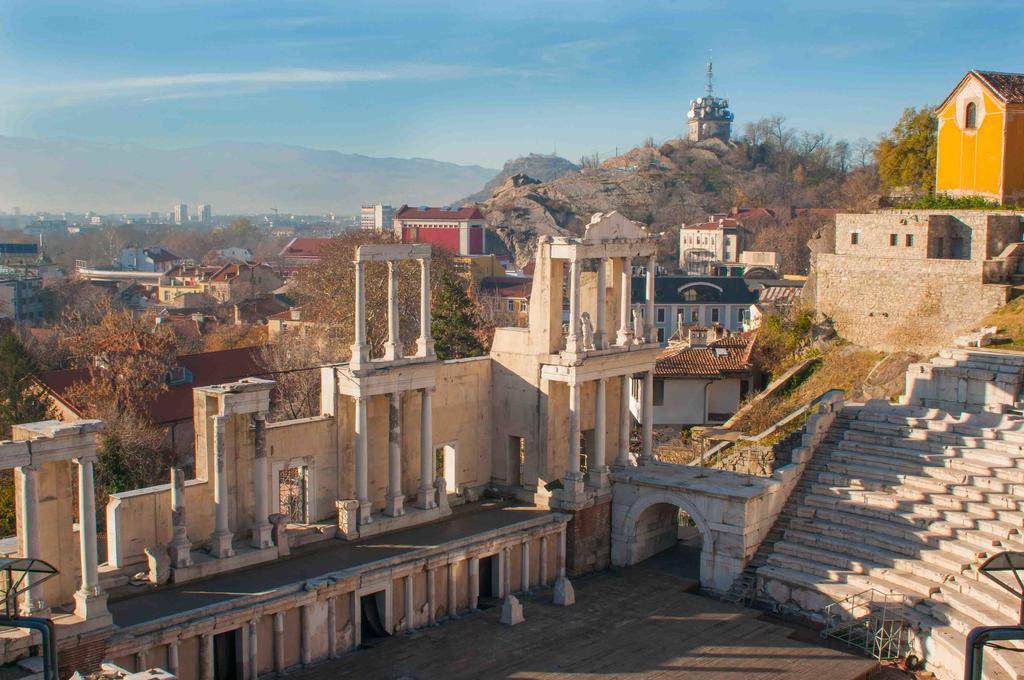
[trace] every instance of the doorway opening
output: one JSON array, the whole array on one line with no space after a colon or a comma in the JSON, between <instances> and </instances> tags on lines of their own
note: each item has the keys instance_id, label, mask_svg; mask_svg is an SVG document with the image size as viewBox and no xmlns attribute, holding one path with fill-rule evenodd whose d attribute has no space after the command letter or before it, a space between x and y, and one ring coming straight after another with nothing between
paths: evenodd
<instances>
[{"instance_id":1,"label":"doorway opening","mask_svg":"<svg viewBox=\"0 0 1024 680\"><path fill-rule=\"evenodd\" d=\"M239 649L240 644L239 629L215 634L213 641L213 680L238 680L243 676L239 664L242 656Z\"/></svg>"},{"instance_id":2,"label":"doorway opening","mask_svg":"<svg viewBox=\"0 0 1024 680\"><path fill-rule=\"evenodd\" d=\"M435 476L445 480L447 495L453 495L457 493L456 476L456 452L454 444L446 444L435 448Z\"/></svg>"},{"instance_id":3,"label":"doorway opening","mask_svg":"<svg viewBox=\"0 0 1024 680\"><path fill-rule=\"evenodd\" d=\"M309 524L308 496L309 472L308 466L301 466L287 467L280 470L278 477L279 503L279 512L286 517L290 523L301 524Z\"/></svg>"},{"instance_id":4,"label":"doorway opening","mask_svg":"<svg viewBox=\"0 0 1024 680\"><path fill-rule=\"evenodd\" d=\"M522 487L524 482L525 454L525 438L517 436L509 436L508 464L508 485Z\"/></svg>"},{"instance_id":5,"label":"doorway opening","mask_svg":"<svg viewBox=\"0 0 1024 680\"><path fill-rule=\"evenodd\" d=\"M656 503L644 510L638 518L636 531L637 561L646 560L672 574L693 581L693 588L699 587L701 553L703 546L703 538L692 517L678 506L670 503Z\"/></svg>"},{"instance_id":6,"label":"doorway opening","mask_svg":"<svg viewBox=\"0 0 1024 680\"><path fill-rule=\"evenodd\" d=\"M360 596L361 624L361 638L363 646L373 646L374 642L391 636L386 627L386 595L384 590Z\"/></svg>"},{"instance_id":7,"label":"doorway opening","mask_svg":"<svg viewBox=\"0 0 1024 680\"><path fill-rule=\"evenodd\" d=\"M479 558L478 608L486 609L499 605L498 595L500 591L500 573L499 556L497 554Z\"/></svg>"}]
</instances>

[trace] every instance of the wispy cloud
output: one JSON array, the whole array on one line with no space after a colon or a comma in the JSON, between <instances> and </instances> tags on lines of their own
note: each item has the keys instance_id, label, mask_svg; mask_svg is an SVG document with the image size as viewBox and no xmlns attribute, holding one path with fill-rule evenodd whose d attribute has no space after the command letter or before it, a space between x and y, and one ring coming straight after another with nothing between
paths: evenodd
<instances>
[{"instance_id":1,"label":"wispy cloud","mask_svg":"<svg viewBox=\"0 0 1024 680\"><path fill-rule=\"evenodd\" d=\"M330 86L394 80L455 80L488 77L532 77L549 75L542 71L453 64L393 64L374 68L327 69L285 68L235 72L202 72L161 75L143 75L119 78L37 83L7 84L3 90L23 98L47 98L51 106L60 106L92 100L134 97L147 101L191 98L199 90L207 97L227 96L264 91L271 89L307 86Z\"/></svg>"}]
</instances>

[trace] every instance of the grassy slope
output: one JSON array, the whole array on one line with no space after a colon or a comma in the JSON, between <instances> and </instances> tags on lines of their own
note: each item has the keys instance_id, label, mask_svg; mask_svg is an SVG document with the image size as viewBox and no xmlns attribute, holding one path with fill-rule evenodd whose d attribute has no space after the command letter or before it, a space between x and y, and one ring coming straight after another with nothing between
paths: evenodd
<instances>
[{"instance_id":1,"label":"grassy slope","mask_svg":"<svg viewBox=\"0 0 1024 680\"><path fill-rule=\"evenodd\" d=\"M999 333L1006 336L1011 342L1007 344L1000 344L995 347L999 349L1024 350L1024 296L1010 302L992 313L982 322L981 326L995 326L999 329Z\"/></svg>"}]
</instances>

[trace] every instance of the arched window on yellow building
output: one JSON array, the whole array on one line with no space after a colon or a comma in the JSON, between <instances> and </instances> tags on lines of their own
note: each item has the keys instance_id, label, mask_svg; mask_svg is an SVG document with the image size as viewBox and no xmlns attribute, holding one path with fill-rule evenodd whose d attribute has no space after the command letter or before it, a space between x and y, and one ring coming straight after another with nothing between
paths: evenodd
<instances>
[{"instance_id":1,"label":"arched window on yellow building","mask_svg":"<svg viewBox=\"0 0 1024 680\"><path fill-rule=\"evenodd\" d=\"M977 127L976 118L976 104L973 102L968 102L965 111L965 129L974 129Z\"/></svg>"}]
</instances>

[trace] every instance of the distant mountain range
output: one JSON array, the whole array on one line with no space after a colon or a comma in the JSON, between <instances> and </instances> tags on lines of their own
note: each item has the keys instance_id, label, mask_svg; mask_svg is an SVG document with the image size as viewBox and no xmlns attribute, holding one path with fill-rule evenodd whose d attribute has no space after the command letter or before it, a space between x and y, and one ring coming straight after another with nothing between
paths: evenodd
<instances>
[{"instance_id":1,"label":"distant mountain range","mask_svg":"<svg viewBox=\"0 0 1024 680\"><path fill-rule=\"evenodd\" d=\"M475 191L497 175L498 170L425 159L380 158L286 145L225 142L165 151L136 145L110 145L62 139L35 139L0 136L0 211L18 206L24 211L130 213L167 212L173 204L184 202L193 212L195 204L210 203L215 213L265 213L276 207L284 214L357 214L360 204L372 202L447 205Z\"/></svg>"}]
</instances>

